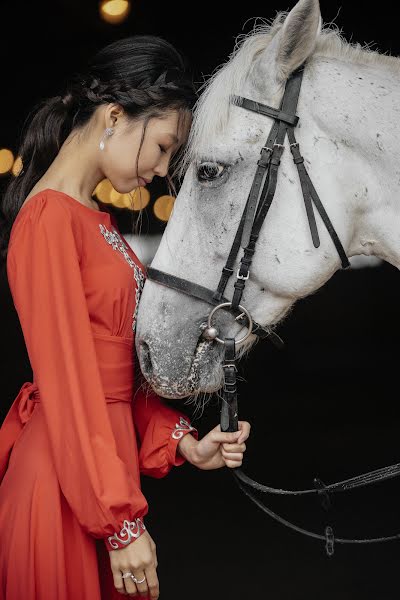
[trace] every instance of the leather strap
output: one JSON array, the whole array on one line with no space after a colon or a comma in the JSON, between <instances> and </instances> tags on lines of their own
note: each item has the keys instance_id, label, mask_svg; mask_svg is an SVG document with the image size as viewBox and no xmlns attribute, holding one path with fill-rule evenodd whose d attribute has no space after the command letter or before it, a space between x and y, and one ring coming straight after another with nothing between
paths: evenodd
<instances>
[{"instance_id":1,"label":"leather strap","mask_svg":"<svg viewBox=\"0 0 400 600\"><path fill-rule=\"evenodd\" d=\"M238 431L238 404L237 397L236 374L236 362L235 338L225 338L225 352L224 361L222 365L224 372L224 385L220 419L221 431L226 432L231 432Z\"/></svg>"},{"instance_id":2,"label":"leather strap","mask_svg":"<svg viewBox=\"0 0 400 600\"><path fill-rule=\"evenodd\" d=\"M304 163L304 159L300 153L299 145L296 141L294 132L292 128L288 128L288 137L294 162L297 168L302 189L310 228L314 245L314 247L319 247L320 243L316 224L311 202L312 201L317 209L324 223L340 257L343 270L349 268L350 264L339 238L323 206L306 169Z\"/></svg>"},{"instance_id":3,"label":"leather strap","mask_svg":"<svg viewBox=\"0 0 400 600\"><path fill-rule=\"evenodd\" d=\"M282 121L290 125L295 126L297 125L299 119L297 115L285 112L284 108L278 109L257 102L246 98L241 96L233 95L231 98L233 104L272 118L276 120Z\"/></svg>"},{"instance_id":4,"label":"leather strap","mask_svg":"<svg viewBox=\"0 0 400 600\"><path fill-rule=\"evenodd\" d=\"M164 272L158 270L148 265L147 270L147 278L150 280L203 301L211 305L215 306L221 302L231 302L223 296L220 300L216 300L212 291L200 285ZM282 349L284 343L280 337L272 330L263 327L253 320L252 333L263 339L268 338L278 349ZM247 320L244 316L243 318L236 320L245 327ZM235 316L239 316L243 313L239 310L234 311ZM228 307L223 308L229 312L233 311Z\"/></svg>"},{"instance_id":5,"label":"leather strap","mask_svg":"<svg viewBox=\"0 0 400 600\"><path fill-rule=\"evenodd\" d=\"M261 502L251 491L242 485L239 479L235 477L237 483L242 492L248 496L261 510L280 523L297 532L302 534L325 542L325 548L328 555L330 555L329 536L329 531L325 531L325 536L305 529L294 524L275 513ZM400 539L400 533L384 537L354 539L344 538L335 538L336 543L349 544L358 544L377 543L396 540ZM236 476L236 472L240 469L231 469L233 476Z\"/></svg>"}]
</instances>

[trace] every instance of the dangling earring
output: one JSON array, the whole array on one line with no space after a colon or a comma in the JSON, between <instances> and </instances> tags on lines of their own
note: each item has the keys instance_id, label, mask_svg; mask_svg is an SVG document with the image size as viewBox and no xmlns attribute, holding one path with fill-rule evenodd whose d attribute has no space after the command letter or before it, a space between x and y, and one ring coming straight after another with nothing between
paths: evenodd
<instances>
[{"instance_id":1,"label":"dangling earring","mask_svg":"<svg viewBox=\"0 0 400 600\"><path fill-rule=\"evenodd\" d=\"M112 128L106 128L104 132L103 136L99 144L100 150L104 150L105 144L104 145L104 140L105 138L110 136L113 135L114 131L114 129Z\"/></svg>"}]
</instances>

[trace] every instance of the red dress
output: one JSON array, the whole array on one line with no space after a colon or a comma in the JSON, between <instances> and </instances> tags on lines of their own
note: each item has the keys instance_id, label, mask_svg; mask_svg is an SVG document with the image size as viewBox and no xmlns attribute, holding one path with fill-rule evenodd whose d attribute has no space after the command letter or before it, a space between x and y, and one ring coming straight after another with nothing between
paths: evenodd
<instances>
[{"instance_id":1,"label":"red dress","mask_svg":"<svg viewBox=\"0 0 400 600\"><path fill-rule=\"evenodd\" d=\"M87 207L63 192L47 189L32 196L21 209L13 225L7 259L7 270L10 288L21 325L35 380L23 385L0 430L0 600L121 600L121 595L114 588L108 551L134 542L142 532L148 504L140 489L140 473L159 478L186 460L176 451L179 440L189 432L197 436L186 415L169 406L142 384L141 373L134 374L134 334L138 302L144 282L144 268L119 231L114 217L105 207L100 211Z\"/></svg>"}]
</instances>

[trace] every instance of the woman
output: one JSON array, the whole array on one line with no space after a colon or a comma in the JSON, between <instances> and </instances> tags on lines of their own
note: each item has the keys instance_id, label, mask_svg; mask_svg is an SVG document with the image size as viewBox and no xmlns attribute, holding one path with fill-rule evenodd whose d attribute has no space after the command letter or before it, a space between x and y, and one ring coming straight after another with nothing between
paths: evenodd
<instances>
[{"instance_id":1,"label":"woman","mask_svg":"<svg viewBox=\"0 0 400 600\"><path fill-rule=\"evenodd\" d=\"M149 508L140 488L140 473L159 478L187 460L201 469L240 466L250 425L241 421L239 433L221 433L219 425L200 440L186 415L168 406L153 391L144 390L137 367L134 373L134 332L138 303L145 276L144 267L124 239L111 212L91 197L100 180L107 177L118 192L124 193L150 182L154 175L166 177L170 161L186 140L195 95L180 55L169 43L155 37L139 36L116 41L97 53L84 76L75 77L64 95L51 98L36 107L20 149L23 165L21 173L9 184L2 202L1 248L7 264L9 282L35 379L23 385L0 430L0 600L110 600L125 595L159 598L156 546L143 522Z\"/></svg>"}]
</instances>

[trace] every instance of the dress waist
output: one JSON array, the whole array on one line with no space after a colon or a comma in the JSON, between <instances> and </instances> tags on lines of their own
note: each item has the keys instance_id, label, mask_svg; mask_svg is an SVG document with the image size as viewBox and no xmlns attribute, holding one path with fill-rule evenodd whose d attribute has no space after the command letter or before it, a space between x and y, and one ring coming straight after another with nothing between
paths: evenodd
<instances>
[{"instance_id":1,"label":"dress waist","mask_svg":"<svg viewBox=\"0 0 400 600\"><path fill-rule=\"evenodd\" d=\"M98 365L106 402L109 403L121 401L131 402L133 393L134 371L133 346L133 338L97 334L93 334L94 343L97 357ZM23 385L21 389L29 393L31 401L40 402L40 392L35 381L32 383L28 382Z\"/></svg>"},{"instance_id":2,"label":"dress waist","mask_svg":"<svg viewBox=\"0 0 400 600\"><path fill-rule=\"evenodd\" d=\"M104 392L106 403L121 402L131 402L133 395L134 367L134 357L133 338L97 334L93 335L100 376ZM22 429L32 415L36 403L40 403L40 391L35 381L24 383L13 403L0 429L0 483L4 475L10 452Z\"/></svg>"},{"instance_id":3,"label":"dress waist","mask_svg":"<svg viewBox=\"0 0 400 600\"><path fill-rule=\"evenodd\" d=\"M100 374L107 403L119 401L131 402L133 394L134 374L134 355L133 338L93 334Z\"/></svg>"}]
</instances>

